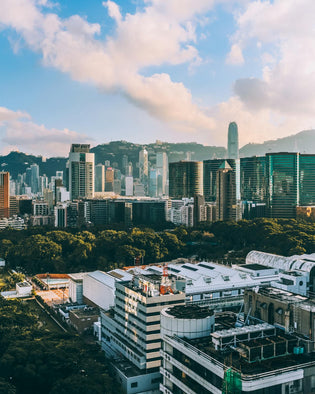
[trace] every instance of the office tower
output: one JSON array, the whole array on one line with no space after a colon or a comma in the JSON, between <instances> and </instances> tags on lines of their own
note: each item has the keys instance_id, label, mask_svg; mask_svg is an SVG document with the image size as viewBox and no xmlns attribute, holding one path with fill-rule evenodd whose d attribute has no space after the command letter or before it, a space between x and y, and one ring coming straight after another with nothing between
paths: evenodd
<instances>
[{"instance_id":1,"label":"office tower","mask_svg":"<svg viewBox=\"0 0 315 394\"><path fill-rule=\"evenodd\" d=\"M300 206L306 206L315 205L315 154L299 154L299 186Z\"/></svg>"},{"instance_id":2,"label":"office tower","mask_svg":"<svg viewBox=\"0 0 315 394\"><path fill-rule=\"evenodd\" d=\"M47 189L48 187L48 178L44 173L44 175L39 177L39 193L43 194L44 189Z\"/></svg>"},{"instance_id":3,"label":"office tower","mask_svg":"<svg viewBox=\"0 0 315 394\"><path fill-rule=\"evenodd\" d=\"M122 173L125 175L127 175L128 160L128 156L127 155L123 155L122 160Z\"/></svg>"},{"instance_id":4,"label":"office tower","mask_svg":"<svg viewBox=\"0 0 315 394\"><path fill-rule=\"evenodd\" d=\"M128 176L132 177L133 175L133 167L132 162L129 162L126 168L125 176L127 177Z\"/></svg>"},{"instance_id":5,"label":"office tower","mask_svg":"<svg viewBox=\"0 0 315 394\"><path fill-rule=\"evenodd\" d=\"M59 204L54 207L55 228L56 227L67 227L67 204L65 203L57 203Z\"/></svg>"},{"instance_id":6,"label":"office tower","mask_svg":"<svg viewBox=\"0 0 315 394\"><path fill-rule=\"evenodd\" d=\"M91 222L95 225L104 225L109 224L109 206L108 208L109 200L107 199L93 199L88 201L89 205L90 213L90 218Z\"/></svg>"},{"instance_id":7,"label":"office tower","mask_svg":"<svg viewBox=\"0 0 315 394\"><path fill-rule=\"evenodd\" d=\"M51 190L47 188L46 187L43 191L43 200L48 203L49 208L49 212L52 212L54 204L54 192Z\"/></svg>"},{"instance_id":8,"label":"office tower","mask_svg":"<svg viewBox=\"0 0 315 394\"><path fill-rule=\"evenodd\" d=\"M10 192L10 196L15 196L17 194L16 191L16 182L14 180L10 179L10 185L9 183Z\"/></svg>"},{"instance_id":9,"label":"office tower","mask_svg":"<svg viewBox=\"0 0 315 394\"><path fill-rule=\"evenodd\" d=\"M217 220L237 220L237 212L236 189L236 177L235 173L227 161L224 161L220 167L217 173L217 183L216 210Z\"/></svg>"},{"instance_id":10,"label":"office tower","mask_svg":"<svg viewBox=\"0 0 315 394\"><path fill-rule=\"evenodd\" d=\"M265 203L266 199L267 183L268 183L266 169L266 156L259 157L255 156L254 157L242 158L240 160L240 182L241 200L246 201L250 201L256 203Z\"/></svg>"},{"instance_id":11,"label":"office tower","mask_svg":"<svg viewBox=\"0 0 315 394\"><path fill-rule=\"evenodd\" d=\"M86 198L90 198L94 196L94 153L90 153L90 144L72 144L71 149L69 155L69 177L70 197L71 199Z\"/></svg>"},{"instance_id":12,"label":"office tower","mask_svg":"<svg viewBox=\"0 0 315 394\"><path fill-rule=\"evenodd\" d=\"M105 188L105 166L101 164L99 164L95 166L95 192L104 192Z\"/></svg>"},{"instance_id":13,"label":"office tower","mask_svg":"<svg viewBox=\"0 0 315 394\"><path fill-rule=\"evenodd\" d=\"M27 169L26 167L25 178L25 182L27 185L27 186L31 187L32 177L32 170L29 166Z\"/></svg>"},{"instance_id":14,"label":"office tower","mask_svg":"<svg viewBox=\"0 0 315 394\"><path fill-rule=\"evenodd\" d=\"M181 199L186 197L188 198L192 197L196 194L200 194L203 195L203 163L199 161L179 161L181 162L169 163L169 194L171 198Z\"/></svg>"},{"instance_id":15,"label":"office tower","mask_svg":"<svg viewBox=\"0 0 315 394\"><path fill-rule=\"evenodd\" d=\"M164 195L168 195L168 158L166 152L157 152L156 157L156 168L158 173L157 186L157 195L160 196Z\"/></svg>"},{"instance_id":16,"label":"office tower","mask_svg":"<svg viewBox=\"0 0 315 394\"><path fill-rule=\"evenodd\" d=\"M126 392L130 393L155 391L159 389L161 359L160 350L161 346L160 327L160 313L163 308L172 305L185 304L185 293L177 290L179 284L175 278L171 281L166 274L163 276L156 274L134 276L131 280L119 281L114 282L116 287L113 314L101 309L102 347L107 354L120 361L115 366L115 372L121 380L122 385L126 388Z\"/></svg>"},{"instance_id":17,"label":"office tower","mask_svg":"<svg viewBox=\"0 0 315 394\"><path fill-rule=\"evenodd\" d=\"M39 166L36 164L32 164L30 168L31 168L31 184L28 186L31 186L33 195L34 194L37 194L39 190Z\"/></svg>"},{"instance_id":18,"label":"office tower","mask_svg":"<svg viewBox=\"0 0 315 394\"><path fill-rule=\"evenodd\" d=\"M59 192L59 188L61 188L63 186L62 181L62 179L55 178L54 181L54 200L56 205L58 203L56 202L61 202L61 200L59 200L58 196Z\"/></svg>"},{"instance_id":19,"label":"office tower","mask_svg":"<svg viewBox=\"0 0 315 394\"><path fill-rule=\"evenodd\" d=\"M205 200L209 202L216 202L216 190L217 184L216 180L218 171L220 167L225 161L224 159L212 159L203 161L203 187ZM232 169L236 172L236 161L233 159L227 159L226 161Z\"/></svg>"},{"instance_id":20,"label":"office tower","mask_svg":"<svg viewBox=\"0 0 315 394\"><path fill-rule=\"evenodd\" d=\"M0 172L0 218L9 218L10 212L9 213L10 203L10 176L9 172Z\"/></svg>"},{"instance_id":21,"label":"office tower","mask_svg":"<svg viewBox=\"0 0 315 394\"><path fill-rule=\"evenodd\" d=\"M204 221L205 221L205 199L203 195L195 194L194 197L194 225L196 225L201 222Z\"/></svg>"},{"instance_id":22,"label":"office tower","mask_svg":"<svg viewBox=\"0 0 315 394\"><path fill-rule=\"evenodd\" d=\"M19 199L19 211L21 216L25 215L31 215L33 211L32 203L32 199L23 197Z\"/></svg>"},{"instance_id":23,"label":"office tower","mask_svg":"<svg viewBox=\"0 0 315 394\"><path fill-rule=\"evenodd\" d=\"M110 160L105 160L104 164L105 166L106 167L110 167Z\"/></svg>"},{"instance_id":24,"label":"office tower","mask_svg":"<svg viewBox=\"0 0 315 394\"><path fill-rule=\"evenodd\" d=\"M147 183L149 171L148 166L148 152L144 147L139 153L139 179L141 183L145 184Z\"/></svg>"},{"instance_id":25,"label":"office tower","mask_svg":"<svg viewBox=\"0 0 315 394\"><path fill-rule=\"evenodd\" d=\"M17 196L11 196L10 194L10 199L9 216L11 217L19 214L19 201Z\"/></svg>"},{"instance_id":26,"label":"office tower","mask_svg":"<svg viewBox=\"0 0 315 394\"><path fill-rule=\"evenodd\" d=\"M236 123L232 121L229 125L228 132L228 154L227 158L230 159L238 159L239 157L239 152L238 133L238 128Z\"/></svg>"},{"instance_id":27,"label":"office tower","mask_svg":"<svg viewBox=\"0 0 315 394\"><path fill-rule=\"evenodd\" d=\"M111 167L107 167L105 173L105 191L108 192L113 192L114 190L114 169Z\"/></svg>"},{"instance_id":28,"label":"office tower","mask_svg":"<svg viewBox=\"0 0 315 394\"><path fill-rule=\"evenodd\" d=\"M125 195L128 196L133 196L133 177L131 176L126 176L125 179Z\"/></svg>"},{"instance_id":29,"label":"office tower","mask_svg":"<svg viewBox=\"0 0 315 394\"><path fill-rule=\"evenodd\" d=\"M266 155L268 180L267 197L267 207L269 212L269 216L273 218L296 218L296 206L299 205L299 153L269 153Z\"/></svg>"},{"instance_id":30,"label":"office tower","mask_svg":"<svg viewBox=\"0 0 315 394\"><path fill-rule=\"evenodd\" d=\"M157 197L157 196L158 176L156 168L152 168L150 169L149 186L149 196L152 197Z\"/></svg>"}]
</instances>

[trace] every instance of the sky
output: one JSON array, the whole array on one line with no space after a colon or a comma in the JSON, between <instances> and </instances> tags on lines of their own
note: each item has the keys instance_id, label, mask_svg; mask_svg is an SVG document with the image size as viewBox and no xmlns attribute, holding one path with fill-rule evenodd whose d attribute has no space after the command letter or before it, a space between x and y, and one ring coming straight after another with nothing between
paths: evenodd
<instances>
[{"instance_id":1,"label":"sky","mask_svg":"<svg viewBox=\"0 0 315 394\"><path fill-rule=\"evenodd\" d=\"M124 140L144 144L160 140L170 142L197 142L207 145L226 146L228 123L234 120L238 124L240 145L284 137L315 126L315 0L309 0L56 0L0 0L0 154L6 154L12 150L44 156L67 156L71 143L89 143L93 146L118 140Z\"/></svg>"}]
</instances>

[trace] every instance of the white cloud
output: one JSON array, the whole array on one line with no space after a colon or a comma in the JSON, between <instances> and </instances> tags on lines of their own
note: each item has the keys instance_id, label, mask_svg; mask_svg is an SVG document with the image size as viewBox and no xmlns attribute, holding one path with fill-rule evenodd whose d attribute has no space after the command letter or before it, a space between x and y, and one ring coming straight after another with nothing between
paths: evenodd
<instances>
[{"instance_id":1,"label":"white cloud","mask_svg":"<svg viewBox=\"0 0 315 394\"><path fill-rule=\"evenodd\" d=\"M261 80L253 79L244 79L236 82L235 91L241 99L249 106L256 106L260 108L272 109L280 112L284 115L289 115L293 112L302 118L313 116L315 103L315 45L314 36L315 30L314 26L315 4L314 0L303 0L299 1L293 0L277 0L273 1L255 1L250 3L244 12L237 17L238 29L233 38L234 45L246 46L254 40L259 42L263 50L264 46L274 48L273 55L265 52L261 55L263 66L268 65L262 69L262 76ZM247 97L251 98L250 103Z\"/></svg>"},{"instance_id":2,"label":"white cloud","mask_svg":"<svg viewBox=\"0 0 315 394\"><path fill-rule=\"evenodd\" d=\"M77 14L65 20L52 13L43 13L34 0L2 0L5 12L0 14L0 25L15 29L32 49L42 53L44 64L70 74L72 78L79 81L92 83L106 91L116 90L121 92L137 105L161 120L169 122L177 129L197 130L201 127L208 128L213 126L214 122L194 103L190 91L181 83L174 83L166 73L143 76L142 71L147 67L165 64L177 65L183 63L198 64L201 60L194 44L196 40L194 17L212 7L214 2L207 0L174 0L162 1L156 0L148 1L144 9L133 14L122 15L118 5L113 1L109 0L103 3L109 14L116 21L116 30L114 35L103 40L95 38L101 32L100 24L91 24Z\"/></svg>"},{"instance_id":3,"label":"white cloud","mask_svg":"<svg viewBox=\"0 0 315 394\"><path fill-rule=\"evenodd\" d=\"M2 152L7 152L11 149L25 151L34 154L40 154L48 156L67 156L69 149L69 144L77 142L88 142L89 138L85 135L66 129L61 130L53 128L49 129L43 125L39 125L33 122L30 115L21 111L13 111L3 107L0 107L0 127L1 135L0 139L2 147Z\"/></svg>"},{"instance_id":4,"label":"white cloud","mask_svg":"<svg viewBox=\"0 0 315 394\"><path fill-rule=\"evenodd\" d=\"M244 60L241 47L237 44L233 44L229 53L227 57L226 62L227 64L238 65L242 65L244 62Z\"/></svg>"}]
</instances>

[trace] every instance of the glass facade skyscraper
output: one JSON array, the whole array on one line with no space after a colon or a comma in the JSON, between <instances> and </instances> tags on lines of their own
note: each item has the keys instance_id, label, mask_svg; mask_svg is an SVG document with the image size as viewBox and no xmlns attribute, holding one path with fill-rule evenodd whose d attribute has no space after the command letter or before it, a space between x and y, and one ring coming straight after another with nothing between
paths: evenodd
<instances>
[{"instance_id":1,"label":"glass facade skyscraper","mask_svg":"<svg viewBox=\"0 0 315 394\"><path fill-rule=\"evenodd\" d=\"M203 194L203 163L200 161L179 161L181 162L169 163L169 194L171 198L181 199L186 197L188 198L192 197L196 194Z\"/></svg>"},{"instance_id":2,"label":"glass facade skyscraper","mask_svg":"<svg viewBox=\"0 0 315 394\"><path fill-rule=\"evenodd\" d=\"M216 181L217 177L217 173L221 165L224 163L225 159L214 159L210 160L205 160L203 163L203 174L204 196L206 201L211 202L215 202L217 194L216 190L217 188L217 183ZM226 159L227 162L231 168L235 171L237 166L236 160L232 159Z\"/></svg>"},{"instance_id":3,"label":"glass facade skyscraper","mask_svg":"<svg viewBox=\"0 0 315 394\"><path fill-rule=\"evenodd\" d=\"M309 154L300 154L299 157L300 158L299 163L299 177L300 199L300 205L303 206L311 205L315 205L315 155Z\"/></svg>"},{"instance_id":4,"label":"glass facade skyscraper","mask_svg":"<svg viewBox=\"0 0 315 394\"><path fill-rule=\"evenodd\" d=\"M270 217L275 218L296 218L296 207L299 203L299 153L268 153L266 156L268 181L267 194L267 205Z\"/></svg>"},{"instance_id":5,"label":"glass facade skyscraper","mask_svg":"<svg viewBox=\"0 0 315 394\"><path fill-rule=\"evenodd\" d=\"M251 201L255 203L265 203L266 201L267 182L266 163L266 156L259 157L255 156L254 157L242 158L240 160L240 187L241 199L244 201Z\"/></svg>"},{"instance_id":6,"label":"glass facade skyscraper","mask_svg":"<svg viewBox=\"0 0 315 394\"><path fill-rule=\"evenodd\" d=\"M239 151L238 132L238 128L236 123L232 121L229 125L228 132L228 154L227 158L230 159L238 159L239 157Z\"/></svg>"}]
</instances>

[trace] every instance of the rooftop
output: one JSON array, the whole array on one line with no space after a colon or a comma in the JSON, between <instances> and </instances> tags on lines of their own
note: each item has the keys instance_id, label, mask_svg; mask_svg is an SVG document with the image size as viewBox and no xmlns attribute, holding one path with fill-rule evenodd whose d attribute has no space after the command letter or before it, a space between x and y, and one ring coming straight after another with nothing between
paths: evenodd
<instances>
[{"instance_id":1,"label":"rooftop","mask_svg":"<svg viewBox=\"0 0 315 394\"><path fill-rule=\"evenodd\" d=\"M26 281L21 282L17 283L18 286L21 287L32 287L32 285Z\"/></svg>"},{"instance_id":2,"label":"rooftop","mask_svg":"<svg viewBox=\"0 0 315 394\"><path fill-rule=\"evenodd\" d=\"M176 318L181 319L202 319L213 315L214 311L206 307L204 308L194 305L187 306L183 305L176 305L178 306L171 307L166 310L167 314Z\"/></svg>"},{"instance_id":3,"label":"rooftop","mask_svg":"<svg viewBox=\"0 0 315 394\"><path fill-rule=\"evenodd\" d=\"M82 280L83 280L83 278L90 272L79 272L81 273L76 273L68 274L69 278L75 281Z\"/></svg>"},{"instance_id":4,"label":"rooftop","mask_svg":"<svg viewBox=\"0 0 315 394\"><path fill-rule=\"evenodd\" d=\"M221 363L223 368L227 368L231 367L243 375L253 375L271 372L284 368L293 367L304 363L311 362L315 363L315 353L294 355L293 352L294 347L298 346L298 339L296 336L287 334L280 330L276 329L276 335L261 337L257 337L250 340L244 340L234 345L227 344L223 350L219 349L217 351L210 337L199 338L195 339L184 339L176 338L177 341L184 344L192 345L195 348L190 348L198 354L207 358L211 357L217 362ZM224 326L228 329L221 331L217 331L212 334L219 338L230 332L240 330L234 327L233 320L235 321L231 313L226 315L223 313L216 316L216 330L220 327ZM256 330L257 325L254 326L248 326L240 328L243 332ZM286 342L290 351L291 355L286 353ZM266 326L271 327L274 331L276 327L266 324ZM260 358L261 354L264 354L265 359Z\"/></svg>"},{"instance_id":5,"label":"rooftop","mask_svg":"<svg viewBox=\"0 0 315 394\"><path fill-rule=\"evenodd\" d=\"M96 316L99 315L99 310L98 308L90 307L86 307L82 309L74 309L69 312L79 318L92 316Z\"/></svg>"},{"instance_id":6,"label":"rooftop","mask_svg":"<svg viewBox=\"0 0 315 394\"><path fill-rule=\"evenodd\" d=\"M244 268L256 271L263 270L272 270L273 268L259 264L252 263L254 264L248 264L242 265L242 268Z\"/></svg>"}]
</instances>

